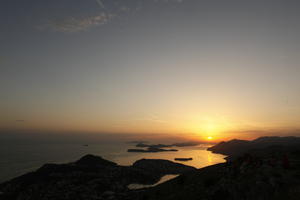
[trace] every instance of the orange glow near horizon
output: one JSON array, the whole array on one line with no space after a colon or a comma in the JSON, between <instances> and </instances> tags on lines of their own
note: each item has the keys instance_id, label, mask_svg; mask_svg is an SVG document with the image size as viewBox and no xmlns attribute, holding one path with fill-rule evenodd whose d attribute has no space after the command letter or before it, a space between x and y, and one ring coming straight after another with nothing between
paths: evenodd
<instances>
[{"instance_id":1,"label":"orange glow near horizon","mask_svg":"<svg viewBox=\"0 0 300 200\"><path fill-rule=\"evenodd\" d=\"M232 139L244 139L251 140L261 136L285 134L294 135L298 134L297 128L292 129L288 128L275 127L268 124L262 124L249 123L246 121L237 121L234 117L220 114L213 114L207 113L199 114L200 110L180 115L173 114L168 116L158 114L145 117L137 115L128 116L127 120L122 120L128 115L120 116L117 115L108 117L103 116L98 117L89 113L89 116L77 115L74 119L68 112L64 115L55 118L37 117L30 120L19 122L14 121L13 118L6 120L7 123L3 126L3 130L8 131L12 130L28 132L52 132L56 133L95 134L130 134L136 137L153 139L166 138L178 138L178 140L197 141L201 141L211 143L215 143Z\"/></svg>"}]
</instances>

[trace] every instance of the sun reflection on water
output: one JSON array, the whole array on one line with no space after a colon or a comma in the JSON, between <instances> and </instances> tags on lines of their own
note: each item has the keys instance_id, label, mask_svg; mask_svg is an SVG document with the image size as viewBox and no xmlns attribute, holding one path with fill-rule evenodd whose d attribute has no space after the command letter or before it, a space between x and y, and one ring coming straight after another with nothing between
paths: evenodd
<instances>
[{"instance_id":1,"label":"sun reflection on water","mask_svg":"<svg viewBox=\"0 0 300 200\"><path fill-rule=\"evenodd\" d=\"M224 157L225 159L225 156L220 154L215 154L205 149L208 147L199 145L200 146L188 147L177 147L178 151L176 152L169 152L147 153L129 153L127 152L117 156L112 161L116 162L121 165L130 165L136 161L137 160L145 158L148 159L166 159L175 162L181 163L187 165L193 166L197 168L202 168L211 165L223 162L225 162ZM193 158L193 160L189 161L177 161L173 160L176 158Z\"/></svg>"}]
</instances>

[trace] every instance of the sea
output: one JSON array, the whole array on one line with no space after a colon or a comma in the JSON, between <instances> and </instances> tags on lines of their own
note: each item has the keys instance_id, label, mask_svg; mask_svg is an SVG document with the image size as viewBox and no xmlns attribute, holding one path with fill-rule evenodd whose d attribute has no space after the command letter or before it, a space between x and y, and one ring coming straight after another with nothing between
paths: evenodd
<instances>
[{"instance_id":1,"label":"sea","mask_svg":"<svg viewBox=\"0 0 300 200\"><path fill-rule=\"evenodd\" d=\"M134 148L136 144L125 142L103 142L101 143L86 144L70 143L40 143L42 144L36 143L32 144L28 143L2 143L0 147L0 183L4 182L13 178L37 169L46 163L69 163L77 160L87 154L91 154L100 156L105 159L112 161L125 166L132 165L135 161L143 158L154 159L165 159L184 164L200 168L219 163L224 162L225 155L215 154L206 150L211 145L201 144L196 146L176 147L177 152L138 153L127 152L127 148ZM187 158L188 156L194 159L190 161L175 161L174 158Z\"/></svg>"}]
</instances>

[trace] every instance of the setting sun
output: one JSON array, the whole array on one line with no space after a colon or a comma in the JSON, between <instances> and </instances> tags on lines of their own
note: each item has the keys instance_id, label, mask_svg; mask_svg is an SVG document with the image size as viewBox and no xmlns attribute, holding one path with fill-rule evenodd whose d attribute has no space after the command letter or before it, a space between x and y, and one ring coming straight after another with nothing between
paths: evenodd
<instances>
[{"instance_id":1,"label":"setting sun","mask_svg":"<svg viewBox=\"0 0 300 200\"><path fill-rule=\"evenodd\" d=\"M214 138L212 136L208 136L207 138L208 140L212 140Z\"/></svg>"}]
</instances>

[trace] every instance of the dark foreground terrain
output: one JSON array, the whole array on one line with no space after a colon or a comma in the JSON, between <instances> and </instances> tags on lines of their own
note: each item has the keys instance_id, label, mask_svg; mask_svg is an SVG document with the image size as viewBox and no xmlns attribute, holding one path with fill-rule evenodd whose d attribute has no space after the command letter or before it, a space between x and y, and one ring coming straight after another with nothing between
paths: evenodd
<instances>
[{"instance_id":1,"label":"dark foreground terrain","mask_svg":"<svg viewBox=\"0 0 300 200\"><path fill-rule=\"evenodd\" d=\"M98 156L88 155L73 163L65 164L47 164L36 171L11 180L0 185L0 199L11 200L31 200L36 199L47 200L99 200L103 199L128 200L198 200L264 200L283 199L300 200L300 143L298 138L258 138L260 145L253 145L252 141L237 141L222 142L209 150L228 155L227 162L199 169L164 160L156 160L144 159L137 161L131 166L120 166L115 163L105 160ZM180 176L154 187L136 190L129 190L127 186L132 183L147 184L154 184L165 174L181 174ZM252 143L250 148L249 143Z\"/></svg>"},{"instance_id":2,"label":"dark foreground terrain","mask_svg":"<svg viewBox=\"0 0 300 200\"><path fill-rule=\"evenodd\" d=\"M165 160L142 159L137 161L131 166L120 166L115 163L93 155L86 155L79 160L73 163L63 164L46 164L36 171L13 179L0 185L0 199L11 200L17 199L20 200L44 200L48 199L59 200L77 200L82 199L86 200L107 199L131 199L131 192L127 187L130 183L149 184L154 184L163 176L167 174L182 174L189 171L196 171L196 168Z\"/></svg>"}]
</instances>

